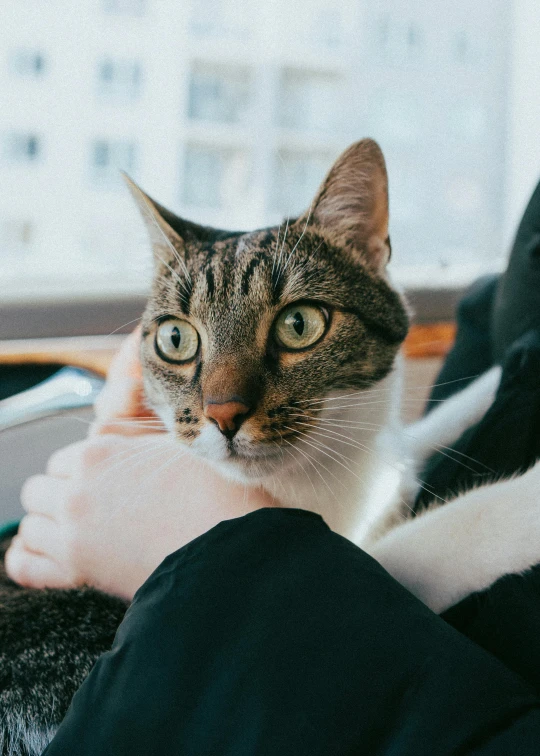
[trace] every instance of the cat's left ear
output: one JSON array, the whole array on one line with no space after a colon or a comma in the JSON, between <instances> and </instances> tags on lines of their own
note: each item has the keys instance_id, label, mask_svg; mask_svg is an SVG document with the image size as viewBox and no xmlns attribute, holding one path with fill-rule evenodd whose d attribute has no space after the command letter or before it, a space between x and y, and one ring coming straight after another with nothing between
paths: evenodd
<instances>
[{"instance_id":1,"label":"cat's left ear","mask_svg":"<svg viewBox=\"0 0 540 756\"><path fill-rule=\"evenodd\" d=\"M122 173L125 182L140 211L146 226L152 246L156 262L169 263L172 258L184 257L185 249L184 237L172 225L179 226L183 221L154 201L126 174Z\"/></svg>"},{"instance_id":2,"label":"cat's left ear","mask_svg":"<svg viewBox=\"0 0 540 756\"><path fill-rule=\"evenodd\" d=\"M350 146L338 159L323 182L308 212L301 217L298 222L315 226L336 246L348 249L362 262L378 273L383 273L391 252L388 230L389 215L388 202L388 181L384 156L378 144L370 139L364 139Z\"/></svg>"}]
</instances>

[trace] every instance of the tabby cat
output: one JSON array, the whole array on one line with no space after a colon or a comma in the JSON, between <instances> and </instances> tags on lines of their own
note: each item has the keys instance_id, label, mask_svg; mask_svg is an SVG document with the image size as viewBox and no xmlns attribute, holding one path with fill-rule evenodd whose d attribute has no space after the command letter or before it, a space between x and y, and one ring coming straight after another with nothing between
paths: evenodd
<instances>
[{"instance_id":1,"label":"tabby cat","mask_svg":"<svg viewBox=\"0 0 540 756\"><path fill-rule=\"evenodd\" d=\"M142 323L141 356L147 400L177 440L214 464L225 475L264 486L283 503L320 512L331 527L367 548L393 573L437 611L470 592L484 587L505 572L520 570L540 560L531 535L526 548L508 548L508 559L486 560L485 547L476 563L474 549L507 537L498 530L507 490L500 495L499 519L488 519L494 509L474 499L481 491L465 495L462 500L399 526L408 511L397 492L398 469L417 466L434 445L449 443L488 408L497 386L499 372L492 371L405 434L398 425L401 376L398 353L408 327L407 308L385 272L390 255L387 177L383 155L375 142L366 139L352 146L337 160L305 214L277 227L248 233L219 231L179 219L128 182L147 225L155 257L155 276ZM0 751L12 755L41 753L63 717L72 696L99 654L108 649L126 607L122 601L90 589L33 591L16 586L0 574ZM472 526L479 512L485 514L485 544ZM452 564L456 551L471 553L466 567ZM490 487L518 485L524 478Z\"/></svg>"}]
</instances>

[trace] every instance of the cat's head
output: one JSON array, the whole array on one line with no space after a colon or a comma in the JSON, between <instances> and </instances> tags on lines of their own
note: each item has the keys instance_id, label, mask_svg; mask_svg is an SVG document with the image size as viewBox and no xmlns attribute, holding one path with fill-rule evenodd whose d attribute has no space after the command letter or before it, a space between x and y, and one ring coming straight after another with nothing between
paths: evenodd
<instances>
[{"instance_id":1,"label":"cat's head","mask_svg":"<svg viewBox=\"0 0 540 756\"><path fill-rule=\"evenodd\" d=\"M155 277L142 323L142 361L146 392L150 403L176 437L198 454L219 463L240 478L255 479L268 475L316 422L322 404L318 402L334 390L367 389L389 373L409 322L404 305L384 273L389 257L387 175L383 156L376 142L366 139L351 146L335 163L309 208L301 217L274 228L245 233L213 230L178 218L130 184L149 229L155 260Z\"/></svg>"}]
</instances>

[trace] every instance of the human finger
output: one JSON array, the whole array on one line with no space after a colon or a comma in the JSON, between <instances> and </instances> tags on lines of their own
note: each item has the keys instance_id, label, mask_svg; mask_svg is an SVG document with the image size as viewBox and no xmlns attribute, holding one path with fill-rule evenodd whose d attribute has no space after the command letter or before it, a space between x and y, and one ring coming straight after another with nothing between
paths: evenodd
<instances>
[{"instance_id":1,"label":"human finger","mask_svg":"<svg viewBox=\"0 0 540 756\"><path fill-rule=\"evenodd\" d=\"M54 451L47 461L46 470L46 475L62 478L68 478L73 476L80 466L82 457L86 443L86 441L79 441Z\"/></svg>"},{"instance_id":2,"label":"human finger","mask_svg":"<svg viewBox=\"0 0 540 756\"><path fill-rule=\"evenodd\" d=\"M142 374L139 355L140 341L140 330L138 327L124 340L119 350L113 359L109 369L105 385L94 405L97 421L104 421L111 417L124 415L132 409L132 392L142 385Z\"/></svg>"},{"instance_id":3,"label":"human finger","mask_svg":"<svg viewBox=\"0 0 540 756\"><path fill-rule=\"evenodd\" d=\"M40 514L32 513L24 517L20 523L17 535L20 544L26 549L34 553L44 555L50 558L61 553L63 542L59 527L55 520Z\"/></svg>"},{"instance_id":4,"label":"human finger","mask_svg":"<svg viewBox=\"0 0 540 756\"><path fill-rule=\"evenodd\" d=\"M68 482L67 480L53 477L48 475L36 475L27 479L22 486L20 497L21 504L24 510L29 513L31 512L49 517L54 517L65 495Z\"/></svg>"},{"instance_id":5,"label":"human finger","mask_svg":"<svg viewBox=\"0 0 540 756\"><path fill-rule=\"evenodd\" d=\"M5 555L5 566L8 576L17 583L23 586L40 589L45 587L56 588L66 588L75 587L76 583L71 575L66 572L60 565L49 557L34 553L25 548L19 538L15 537Z\"/></svg>"}]
</instances>

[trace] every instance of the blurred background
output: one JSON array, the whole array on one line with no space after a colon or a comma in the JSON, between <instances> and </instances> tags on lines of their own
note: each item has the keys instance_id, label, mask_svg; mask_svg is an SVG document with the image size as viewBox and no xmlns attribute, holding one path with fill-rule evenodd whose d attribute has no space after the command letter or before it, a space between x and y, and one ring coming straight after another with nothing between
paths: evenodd
<instances>
[{"instance_id":1,"label":"blurred background","mask_svg":"<svg viewBox=\"0 0 540 756\"><path fill-rule=\"evenodd\" d=\"M367 135L379 140L389 166L394 276L408 288L429 293L419 303L435 317L456 292L479 274L501 268L520 213L540 173L540 6L531 0L264 0L1 0L0 19L0 337L109 332L139 309L151 274L150 255L139 220L118 173L123 168L155 199L190 219L226 228L249 229L277 222L306 208L326 170L348 143Z\"/></svg>"}]
</instances>

